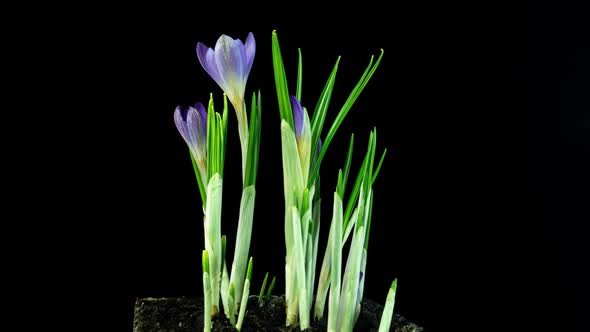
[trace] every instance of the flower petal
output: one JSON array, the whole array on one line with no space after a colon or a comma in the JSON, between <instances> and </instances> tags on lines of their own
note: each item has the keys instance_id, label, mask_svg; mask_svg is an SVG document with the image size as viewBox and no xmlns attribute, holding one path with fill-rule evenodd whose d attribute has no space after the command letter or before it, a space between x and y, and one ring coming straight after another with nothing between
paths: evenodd
<instances>
[{"instance_id":1,"label":"flower petal","mask_svg":"<svg viewBox=\"0 0 590 332\"><path fill-rule=\"evenodd\" d=\"M200 117L194 107L189 107L186 116L186 126L188 131L188 135L190 144L190 148L196 153L199 148L198 141L199 135L198 131L198 127L200 123Z\"/></svg>"},{"instance_id":2,"label":"flower petal","mask_svg":"<svg viewBox=\"0 0 590 332\"><path fill-rule=\"evenodd\" d=\"M202 125L205 133L206 135L207 123L207 110L203 104L199 102L198 101L195 105L195 108L197 112L200 116L201 117Z\"/></svg>"},{"instance_id":3,"label":"flower petal","mask_svg":"<svg viewBox=\"0 0 590 332\"><path fill-rule=\"evenodd\" d=\"M189 137L189 131L185 120L186 116L186 111L184 110L179 106L175 109L174 116L174 121L178 130L180 134L188 145L190 146Z\"/></svg>"},{"instance_id":4,"label":"flower petal","mask_svg":"<svg viewBox=\"0 0 590 332\"><path fill-rule=\"evenodd\" d=\"M224 86L224 82L220 74L215 59L215 53L213 50L202 43L200 41L197 45L197 54L199 61L201 65L204 69L223 90Z\"/></svg>"},{"instance_id":5,"label":"flower petal","mask_svg":"<svg viewBox=\"0 0 590 332\"><path fill-rule=\"evenodd\" d=\"M187 119L188 127L192 129L194 133L196 145L200 153L202 150L206 150L206 144L207 122L207 111L202 103L196 103L195 108L191 108L194 112L194 116L192 116Z\"/></svg>"},{"instance_id":6,"label":"flower petal","mask_svg":"<svg viewBox=\"0 0 590 332\"><path fill-rule=\"evenodd\" d=\"M256 43L252 32L250 32L246 40L245 45L245 52L246 60L245 75L244 80L248 77L250 71L254 60L256 48Z\"/></svg>"},{"instance_id":7,"label":"flower petal","mask_svg":"<svg viewBox=\"0 0 590 332\"><path fill-rule=\"evenodd\" d=\"M303 129L304 121L304 113L303 109L301 105L295 96L291 96L290 98L294 124L296 137L300 137Z\"/></svg>"}]
</instances>

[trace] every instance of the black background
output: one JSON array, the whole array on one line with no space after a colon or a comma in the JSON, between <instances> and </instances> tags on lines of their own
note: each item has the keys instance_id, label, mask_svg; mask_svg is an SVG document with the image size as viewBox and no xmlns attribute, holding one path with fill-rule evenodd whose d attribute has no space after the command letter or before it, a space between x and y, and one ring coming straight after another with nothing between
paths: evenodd
<instances>
[{"instance_id":1,"label":"black background","mask_svg":"<svg viewBox=\"0 0 590 332\"><path fill-rule=\"evenodd\" d=\"M130 331L134 299L144 296L196 296L200 294L200 255L203 245L200 200L185 145L173 123L174 107L205 101L212 91L219 106L220 90L201 68L194 51L198 40L212 47L221 33L243 39L252 30L257 40L257 54L247 87L248 94L260 88L263 100L263 132L251 253L254 257L254 290L267 270L278 277L277 293L283 290L284 252L279 120L271 61L271 31L278 31L291 90L294 86L297 48L302 48L304 63L303 105L311 110L338 55L342 57L328 120L333 118L372 56L385 49L384 60L337 135L322 168L324 211L321 234L326 238L335 173L344 161L349 133L355 132L359 155L373 126L377 128L379 149L388 148L385 164L375 188L374 216L366 277L366 297L382 302L392 278L398 278L397 312L432 330L538 329L582 330L587 299L584 287L587 243L588 199L589 55L582 8L535 3L519 6L495 6L437 2L396 2L383 6L367 2L328 10L311 5L195 4L188 6L170 4L105 5L63 8L62 19L49 19L52 30L38 29L39 47L48 55L40 65L49 68L46 89L53 92L47 103L59 112L38 111L41 124L48 123L47 148L41 151L48 188L60 188L60 196L50 189L42 199L59 221L39 226L41 242L60 249L53 255L42 251L43 264L36 269L51 271L46 286L59 293L64 287L75 290L64 309L68 312L89 303L80 316L98 331ZM233 241L240 192L238 136L232 111L225 179L223 232Z\"/></svg>"}]
</instances>

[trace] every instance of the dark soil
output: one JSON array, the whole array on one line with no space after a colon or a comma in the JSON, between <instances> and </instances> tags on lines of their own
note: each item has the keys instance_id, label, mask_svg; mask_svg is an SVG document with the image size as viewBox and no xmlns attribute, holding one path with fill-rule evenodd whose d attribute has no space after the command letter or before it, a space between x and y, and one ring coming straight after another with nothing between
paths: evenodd
<instances>
[{"instance_id":1,"label":"dark soil","mask_svg":"<svg viewBox=\"0 0 590 332\"><path fill-rule=\"evenodd\" d=\"M197 332L203 330L203 313L202 300L185 298L143 298L137 300L135 304L133 332ZM280 332L292 332L299 331L299 327L284 327L285 320L284 297L274 296L261 306L258 305L256 296L251 296L248 302L247 312L242 328L243 332L257 331ZM364 300L361 307L361 312L354 331L377 331L381 316L383 306L370 300ZM401 332L421 332L423 329L394 313L390 331ZM236 331L225 316L221 315L213 321L212 331ZM305 331L313 332L326 331L326 316Z\"/></svg>"}]
</instances>

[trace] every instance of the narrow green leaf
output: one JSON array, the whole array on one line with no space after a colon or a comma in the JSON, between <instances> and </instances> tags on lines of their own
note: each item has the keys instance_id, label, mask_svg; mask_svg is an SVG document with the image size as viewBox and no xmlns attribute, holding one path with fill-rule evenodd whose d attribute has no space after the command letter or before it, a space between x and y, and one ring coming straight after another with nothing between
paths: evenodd
<instances>
[{"instance_id":1,"label":"narrow green leaf","mask_svg":"<svg viewBox=\"0 0 590 332\"><path fill-rule=\"evenodd\" d=\"M369 188L371 176L371 172L373 165L374 161L375 139L374 132L371 131L370 133L366 156L367 160L366 168L364 169L364 173L361 175L362 179L362 185L365 195L367 195ZM360 224L364 225L365 215L359 213L359 218ZM365 203L361 206L363 211L365 210Z\"/></svg>"},{"instance_id":2,"label":"narrow green leaf","mask_svg":"<svg viewBox=\"0 0 590 332\"><path fill-rule=\"evenodd\" d=\"M204 209L206 206L206 192L205 187L203 181L201 177L201 174L198 168L198 166L192 154L189 149L189 153L194 172L197 180L198 187L202 201L203 207Z\"/></svg>"},{"instance_id":3,"label":"narrow green leaf","mask_svg":"<svg viewBox=\"0 0 590 332\"><path fill-rule=\"evenodd\" d=\"M253 159L253 155L254 151L252 151L253 146L255 139L255 133L251 132L255 128L256 110L256 95L257 94L253 93L251 104L250 113L249 130L248 145L248 149L246 163L245 180L244 178L243 184L244 188L251 185L253 169L252 165Z\"/></svg>"},{"instance_id":4,"label":"narrow green leaf","mask_svg":"<svg viewBox=\"0 0 590 332\"><path fill-rule=\"evenodd\" d=\"M341 196L343 196L343 192L344 190L343 185L344 187L343 180L343 173L341 168L338 173L337 185L337 189L336 192Z\"/></svg>"},{"instance_id":5,"label":"narrow green leaf","mask_svg":"<svg viewBox=\"0 0 590 332\"><path fill-rule=\"evenodd\" d=\"M368 192L369 189L372 183L374 166L374 163L376 151L377 133L375 128L371 133L372 143L370 147L370 154L368 167L366 172L365 181L366 191Z\"/></svg>"},{"instance_id":6,"label":"narrow green leaf","mask_svg":"<svg viewBox=\"0 0 590 332\"><path fill-rule=\"evenodd\" d=\"M281 53L277 34L275 29L272 33L272 53L274 74L280 114L282 120L286 121L289 126L293 129L293 119L289 95L288 85Z\"/></svg>"},{"instance_id":7,"label":"narrow green leaf","mask_svg":"<svg viewBox=\"0 0 590 332\"><path fill-rule=\"evenodd\" d=\"M381 50L381 54L373 66L373 56L371 59L366 69L361 78L345 102L337 116L328 133L324 142L313 171L309 181L313 182L318 175L321 162L335 134L358 97L374 73L381 61L383 54L383 50Z\"/></svg>"},{"instance_id":8,"label":"narrow green leaf","mask_svg":"<svg viewBox=\"0 0 590 332\"><path fill-rule=\"evenodd\" d=\"M335 64L328 78L316 105L312 118L312 134L314 139L320 137L328 107L330 103L339 63L341 58L339 55L336 60Z\"/></svg>"},{"instance_id":9,"label":"narrow green leaf","mask_svg":"<svg viewBox=\"0 0 590 332\"><path fill-rule=\"evenodd\" d=\"M365 250L368 250L368 246L369 240L368 242L370 232L372 216L373 198L373 191L370 187L369 192L368 199L367 199L365 212L367 216L367 222L366 235L364 247Z\"/></svg>"},{"instance_id":10,"label":"narrow green leaf","mask_svg":"<svg viewBox=\"0 0 590 332\"><path fill-rule=\"evenodd\" d=\"M314 156L319 145L320 138L328 108L331 99L340 57L338 57L331 73L321 94L313 114L311 122L312 134L311 146L314 153ZM317 174L311 173L308 182L310 184L314 182ZM315 169L319 160L312 160L312 170L316 170Z\"/></svg>"},{"instance_id":11,"label":"narrow green leaf","mask_svg":"<svg viewBox=\"0 0 590 332\"><path fill-rule=\"evenodd\" d=\"M351 194L347 202L347 206L344 218L344 228L346 229L352 215L360 189L360 187L364 180L367 174L367 170L370 166L371 162L371 155L374 159L374 136L371 132L367 145L367 151L363 160L361 167L358 172ZM365 193L367 189L365 185Z\"/></svg>"},{"instance_id":12,"label":"narrow green leaf","mask_svg":"<svg viewBox=\"0 0 590 332\"><path fill-rule=\"evenodd\" d=\"M273 276L273 277L267 291L266 295L266 299L269 300L272 294L272 292L274 289L275 284L276 280L276 276Z\"/></svg>"},{"instance_id":13,"label":"narrow green leaf","mask_svg":"<svg viewBox=\"0 0 590 332\"><path fill-rule=\"evenodd\" d=\"M257 171L259 155L260 133L261 132L260 125L261 112L260 91L258 94L258 101L255 93L253 93L251 105L250 122L249 127L250 129L248 141L248 149L246 165L246 178L244 182L244 188L248 186L256 184Z\"/></svg>"},{"instance_id":14,"label":"narrow green leaf","mask_svg":"<svg viewBox=\"0 0 590 332\"><path fill-rule=\"evenodd\" d=\"M258 298L258 304L261 305L262 303L262 299L266 286L267 281L269 274L269 272L267 272L264 277L260 291Z\"/></svg>"},{"instance_id":15,"label":"narrow green leaf","mask_svg":"<svg viewBox=\"0 0 590 332\"><path fill-rule=\"evenodd\" d=\"M223 176L224 165L226 152L227 140L227 133L228 111L228 102L227 97L224 93L223 98L223 100L224 104L222 116L222 150L221 154L222 156L221 169L221 173L219 173Z\"/></svg>"},{"instance_id":16,"label":"narrow green leaf","mask_svg":"<svg viewBox=\"0 0 590 332\"><path fill-rule=\"evenodd\" d=\"M352 231L353 227L355 227L356 226L359 214L359 210L357 207L352 214L350 220L343 226L344 231L343 242L344 244L347 240ZM364 200L364 196L362 193L362 188L361 190L361 195L359 195L359 205Z\"/></svg>"},{"instance_id":17,"label":"narrow green leaf","mask_svg":"<svg viewBox=\"0 0 590 332\"><path fill-rule=\"evenodd\" d=\"M300 47L298 50L298 71L297 82L296 97L301 104L302 100L302 55Z\"/></svg>"},{"instance_id":18,"label":"narrow green leaf","mask_svg":"<svg viewBox=\"0 0 590 332\"><path fill-rule=\"evenodd\" d=\"M223 169L224 161L223 148L224 144L223 139L223 131L224 131L222 119L220 114L216 113L216 151L216 169L219 174L223 179Z\"/></svg>"},{"instance_id":19,"label":"narrow green leaf","mask_svg":"<svg viewBox=\"0 0 590 332\"><path fill-rule=\"evenodd\" d=\"M254 152L253 163L253 171L254 169L252 180L252 184L256 184L257 172L258 174L259 155L261 136L261 121L262 117L261 116L262 106L260 90L258 92L256 112L257 113L256 120L256 125L254 130L255 136L255 141L253 145Z\"/></svg>"},{"instance_id":20,"label":"narrow green leaf","mask_svg":"<svg viewBox=\"0 0 590 332\"><path fill-rule=\"evenodd\" d=\"M349 175L352 158L353 153L354 141L354 132L351 136L348 150L345 163L343 181L342 193L339 194L342 198L344 201L344 192L345 192L348 179Z\"/></svg>"},{"instance_id":21,"label":"narrow green leaf","mask_svg":"<svg viewBox=\"0 0 590 332\"><path fill-rule=\"evenodd\" d=\"M371 180L371 185L374 183L379 173L387 151L385 148L381 157L377 167L375 171L373 172L373 176Z\"/></svg>"},{"instance_id":22,"label":"narrow green leaf","mask_svg":"<svg viewBox=\"0 0 590 332\"><path fill-rule=\"evenodd\" d=\"M213 149L214 145L214 139L215 135L214 128L214 122L215 118L214 113L213 97L211 92L208 106L207 125L207 134L206 132L207 140L206 144L207 146L207 181L208 183L214 173L214 162L215 158Z\"/></svg>"},{"instance_id":23,"label":"narrow green leaf","mask_svg":"<svg viewBox=\"0 0 590 332\"><path fill-rule=\"evenodd\" d=\"M356 179L351 192L350 196L347 201L347 206L344 217L344 229L346 229L350 221L355 206L357 202L356 201L360 192L362 182L368 166L368 160L369 154L367 153L359 170L357 174Z\"/></svg>"}]
</instances>

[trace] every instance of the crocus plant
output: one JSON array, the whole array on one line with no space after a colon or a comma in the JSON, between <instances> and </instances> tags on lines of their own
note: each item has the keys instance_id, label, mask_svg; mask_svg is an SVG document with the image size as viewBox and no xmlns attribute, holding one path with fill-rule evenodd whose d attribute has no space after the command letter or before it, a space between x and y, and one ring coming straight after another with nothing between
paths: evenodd
<instances>
[{"instance_id":1,"label":"crocus plant","mask_svg":"<svg viewBox=\"0 0 590 332\"><path fill-rule=\"evenodd\" d=\"M285 210L284 220L286 253L285 278L286 326L298 325L301 331L311 326L311 318L323 318L326 299L328 295L328 331L352 331L359 314L366 277L367 251L372 216L373 186L385 157L385 150L376 164L376 129L370 133L366 152L351 189L346 190L353 157L354 135L350 135L350 142L344 166L339 172L337 186L333 194L333 207L328 239L316 287L316 268L320 227L320 168L324 157L338 129L380 63L383 53L376 60L372 57L367 67L324 136L323 131L340 59L338 57L311 116L302 100L302 56L300 50L295 94L289 90L277 34L272 32L272 53L275 82L280 116ZM178 107L174 115L176 126L188 146L203 205L205 245L202 257L205 318L204 331L211 331L213 319L222 311L239 331L244 321L252 274L252 258L248 259L253 220L260 139L261 92L252 95L249 117L245 98L246 84L254 59L256 48L254 36L250 33L244 42L222 34L214 48L209 48L202 43L197 43L197 57L202 66L223 91L223 112L215 112L212 93L207 108L201 102L185 109ZM242 157L242 195L233 261L229 271L225 260L226 237L221 234L222 199L227 130L228 98L236 113ZM390 287L379 331L388 331L391 323L397 280ZM257 300L262 304L268 273ZM343 252L348 241L350 245L343 270ZM269 297L274 285L274 278L265 297Z\"/></svg>"},{"instance_id":2,"label":"crocus plant","mask_svg":"<svg viewBox=\"0 0 590 332\"><path fill-rule=\"evenodd\" d=\"M211 321L220 311L219 299L222 299L223 311L237 329L241 327L245 313L252 270L252 258L248 263L248 255L252 230L260 136L260 114L261 108L260 93L252 95L249 122L244 94L247 78L253 63L255 52L255 40L251 32L245 42L223 35L218 39L214 50L201 43L197 43L197 56L204 69L222 89L224 93L224 106L222 115L214 112L213 97L211 93L208 112L200 102L186 110L177 107L174 118L178 129L188 145L203 204L204 218L205 249L203 253L203 283L205 298L205 330L211 330ZM228 104L228 98L236 112L242 155L242 195L233 261L229 273L225 259L226 237L221 235L221 222L224 160L225 160Z\"/></svg>"}]
</instances>

